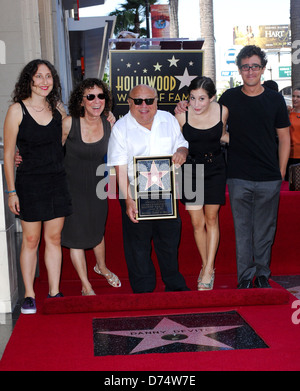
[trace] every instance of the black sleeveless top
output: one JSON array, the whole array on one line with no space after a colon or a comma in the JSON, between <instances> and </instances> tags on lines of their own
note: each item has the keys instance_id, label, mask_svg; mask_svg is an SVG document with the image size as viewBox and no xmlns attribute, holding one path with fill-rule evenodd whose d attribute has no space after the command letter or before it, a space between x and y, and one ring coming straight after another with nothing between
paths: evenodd
<instances>
[{"instance_id":1,"label":"black sleeveless top","mask_svg":"<svg viewBox=\"0 0 300 391\"><path fill-rule=\"evenodd\" d=\"M220 139L222 135L223 126L222 117L222 107L220 104L220 121L212 127L207 129L200 129L192 127L188 122L188 113L186 113L186 122L183 126L183 134L185 138L189 143L189 154L185 163L182 167L182 185L181 200L182 204L201 205L198 199L189 199L185 193L185 183L195 191L198 186L204 186L204 197L203 204L225 204L226 170L225 160L220 145ZM197 174L196 168L198 164L204 164L204 182L202 185L201 176L201 171ZM190 172L187 168L188 164L193 168Z\"/></svg>"},{"instance_id":2,"label":"black sleeveless top","mask_svg":"<svg viewBox=\"0 0 300 391\"><path fill-rule=\"evenodd\" d=\"M22 157L23 162L17 170L18 173L34 175L33 174L44 174L61 172L64 170L63 165L62 128L62 117L59 111L56 109L52 119L46 126L38 124L30 114L22 101L20 101L23 113L23 118L20 125L16 143Z\"/></svg>"},{"instance_id":3,"label":"black sleeveless top","mask_svg":"<svg viewBox=\"0 0 300 391\"><path fill-rule=\"evenodd\" d=\"M189 154L196 157L200 154L207 153L211 153L215 154L220 152L220 139L222 135L223 128L222 117L222 107L220 104L220 121L214 126L208 129L200 129L192 127L188 122L188 112L186 112L186 122L183 126L183 134L185 138L189 143Z\"/></svg>"},{"instance_id":4,"label":"black sleeveless top","mask_svg":"<svg viewBox=\"0 0 300 391\"><path fill-rule=\"evenodd\" d=\"M22 157L22 162L17 169L15 185L20 204L20 218L25 221L44 221L67 216L72 213L71 200L69 193L63 162L62 131L62 117L59 111L55 110L53 117L48 124L44 126L37 123L27 110L23 102L19 101L23 112L23 118L19 128L17 139L17 146Z\"/></svg>"}]
</instances>

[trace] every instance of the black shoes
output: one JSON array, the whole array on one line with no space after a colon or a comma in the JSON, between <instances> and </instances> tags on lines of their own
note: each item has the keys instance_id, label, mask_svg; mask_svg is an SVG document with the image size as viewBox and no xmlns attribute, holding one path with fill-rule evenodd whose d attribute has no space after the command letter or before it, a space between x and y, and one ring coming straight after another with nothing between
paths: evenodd
<instances>
[{"instance_id":1,"label":"black shoes","mask_svg":"<svg viewBox=\"0 0 300 391\"><path fill-rule=\"evenodd\" d=\"M268 279L264 276L259 276L255 278L254 284L252 284L252 280L244 280L239 283L237 288L240 289L247 289L255 287L256 288L271 288L271 286L268 281Z\"/></svg>"},{"instance_id":2,"label":"black shoes","mask_svg":"<svg viewBox=\"0 0 300 391\"><path fill-rule=\"evenodd\" d=\"M268 279L264 276L259 276L255 279L254 284L254 286L257 288L271 288L271 286L268 281Z\"/></svg>"},{"instance_id":3,"label":"black shoes","mask_svg":"<svg viewBox=\"0 0 300 391\"><path fill-rule=\"evenodd\" d=\"M240 282L242 283L239 283L237 288L240 289L246 289L253 288L252 280L244 280L242 281Z\"/></svg>"}]
</instances>

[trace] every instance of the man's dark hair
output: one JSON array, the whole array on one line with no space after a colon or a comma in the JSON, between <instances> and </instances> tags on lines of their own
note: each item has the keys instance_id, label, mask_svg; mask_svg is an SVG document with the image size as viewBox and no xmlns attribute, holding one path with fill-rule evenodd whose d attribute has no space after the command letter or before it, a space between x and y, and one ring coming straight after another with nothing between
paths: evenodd
<instances>
[{"instance_id":1,"label":"man's dark hair","mask_svg":"<svg viewBox=\"0 0 300 391\"><path fill-rule=\"evenodd\" d=\"M255 55L257 55L261 60L261 64L263 68L266 66L267 62L267 58L266 54L260 47L253 45L247 45L249 46L245 46L239 53L236 58L236 65L237 65L239 69L241 65L241 60L245 58L249 58Z\"/></svg>"}]
</instances>

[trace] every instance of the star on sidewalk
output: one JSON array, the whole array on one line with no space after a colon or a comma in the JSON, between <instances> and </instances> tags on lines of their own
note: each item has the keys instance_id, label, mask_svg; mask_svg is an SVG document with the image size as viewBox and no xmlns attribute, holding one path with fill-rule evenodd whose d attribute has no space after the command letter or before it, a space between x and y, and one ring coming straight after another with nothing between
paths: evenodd
<instances>
[{"instance_id":1,"label":"star on sidewalk","mask_svg":"<svg viewBox=\"0 0 300 391\"><path fill-rule=\"evenodd\" d=\"M100 334L106 334L130 337L141 338L141 341L129 354L137 353L152 349L169 345L175 343L180 343L205 346L217 347L221 349L231 350L235 348L222 343L214 339L216 333L241 327L242 325L233 326L195 327L187 327L177 322L171 320L167 318L163 318L153 329L132 330L114 331L107 331L97 332Z\"/></svg>"}]
</instances>

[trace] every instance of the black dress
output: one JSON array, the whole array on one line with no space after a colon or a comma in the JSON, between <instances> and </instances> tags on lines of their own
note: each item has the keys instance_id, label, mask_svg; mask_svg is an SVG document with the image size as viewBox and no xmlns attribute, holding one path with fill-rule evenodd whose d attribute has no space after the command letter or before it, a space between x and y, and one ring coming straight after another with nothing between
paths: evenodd
<instances>
[{"instance_id":1,"label":"black dress","mask_svg":"<svg viewBox=\"0 0 300 391\"><path fill-rule=\"evenodd\" d=\"M72 118L72 124L70 132L65 145L66 146L65 165L72 200L73 210L73 214L66 218L62 233L62 245L69 248L80 249L86 249L93 248L101 242L104 234L108 208L107 197L107 193L103 194L105 181L104 176L104 169L97 171L99 167L104 167L110 133L110 124L103 115L102 119L104 134L99 141L91 143L85 143L81 138L80 119L76 118Z\"/></svg>"},{"instance_id":2,"label":"black dress","mask_svg":"<svg viewBox=\"0 0 300 391\"><path fill-rule=\"evenodd\" d=\"M72 213L71 200L69 193L66 179L66 175L63 164L62 129L62 118L59 111L55 110L52 120L45 126L38 124L29 113L22 101L20 102L23 114L23 118L20 125L16 143L23 161L17 169L15 185L20 204L20 218L25 221L31 222L36 221L45 221L60 217L64 217Z\"/></svg>"},{"instance_id":3,"label":"black dress","mask_svg":"<svg viewBox=\"0 0 300 391\"><path fill-rule=\"evenodd\" d=\"M188 111L186 114L186 122L183 126L183 134L185 138L189 143L189 154L185 163L182 168L182 193L181 200L183 204L196 202L194 199L190 200L185 197L184 184L188 179L188 183L192 183L194 192L196 189L196 164L204 164L204 204L216 204L220 205L225 203L226 171L225 159L221 149L220 140L223 128L222 115L222 107L220 104L220 120L214 127L207 129L200 129L192 127L188 122ZM191 165L192 169L191 177L189 177L190 170L185 167L187 164ZM197 201L194 205L198 205Z\"/></svg>"}]
</instances>

